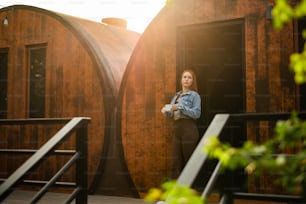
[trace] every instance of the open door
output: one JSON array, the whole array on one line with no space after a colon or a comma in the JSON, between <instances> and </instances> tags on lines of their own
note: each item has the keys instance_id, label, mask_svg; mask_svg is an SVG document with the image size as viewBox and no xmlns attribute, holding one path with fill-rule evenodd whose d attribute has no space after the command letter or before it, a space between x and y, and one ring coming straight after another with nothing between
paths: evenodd
<instances>
[{"instance_id":1,"label":"open door","mask_svg":"<svg viewBox=\"0 0 306 204\"><path fill-rule=\"evenodd\" d=\"M202 112L201 117L198 121L200 136L204 133L214 116L218 113L241 113L245 112L245 91L245 56L244 23L244 19L226 21L186 26L178 28L177 33L178 37L177 58L177 87L180 87L180 74L184 68L192 68L195 72L197 76L198 89L202 102ZM245 128L244 124L231 124L230 130L225 130L225 140L236 146L242 145L246 139ZM201 171L199 183L205 183L210 176L212 170L211 165L205 165ZM240 186L237 181L243 182L244 179L238 178L236 173L233 177L235 185ZM238 175L244 178L244 175Z\"/></svg>"},{"instance_id":2,"label":"open door","mask_svg":"<svg viewBox=\"0 0 306 204\"><path fill-rule=\"evenodd\" d=\"M220 113L241 113L245 112L245 77L244 20L232 20L230 21L187 26L178 29L178 54L177 58L178 72L178 85L181 71L187 67L191 67L195 70L197 77L199 91L202 101L202 114L199 123L199 128L202 135L215 114Z\"/></svg>"}]
</instances>

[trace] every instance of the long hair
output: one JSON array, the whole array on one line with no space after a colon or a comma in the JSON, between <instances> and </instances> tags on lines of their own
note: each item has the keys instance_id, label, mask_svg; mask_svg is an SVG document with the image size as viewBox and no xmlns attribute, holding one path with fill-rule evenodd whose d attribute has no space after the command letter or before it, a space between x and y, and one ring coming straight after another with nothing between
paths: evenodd
<instances>
[{"instance_id":1,"label":"long hair","mask_svg":"<svg viewBox=\"0 0 306 204\"><path fill-rule=\"evenodd\" d=\"M185 72L189 72L191 74L193 78L193 82L190 88L192 90L198 92L197 81L196 76L194 71L190 69L186 69L182 72L181 77L181 82L182 80L183 75Z\"/></svg>"}]
</instances>

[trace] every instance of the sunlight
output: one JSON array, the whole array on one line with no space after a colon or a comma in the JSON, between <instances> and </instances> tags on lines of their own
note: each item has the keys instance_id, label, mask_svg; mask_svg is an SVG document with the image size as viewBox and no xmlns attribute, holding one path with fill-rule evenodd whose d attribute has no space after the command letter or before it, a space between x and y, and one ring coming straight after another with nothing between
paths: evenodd
<instances>
[{"instance_id":1,"label":"sunlight","mask_svg":"<svg viewBox=\"0 0 306 204\"><path fill-rule=\"evenodd\" d=\"M82 0L69 0L65 1L53 0L1 0L1 7L19 4L25 5L29 5L50 10L70 15L88 19L95 21L101 22L102 18L112 17L123 18L127 20L127 29L142 33L151 21L158 13L162 9L165 4L165 0L126 0L122 1L116 0L94 0L90 1Z\"/></svg>"}]
</instances>

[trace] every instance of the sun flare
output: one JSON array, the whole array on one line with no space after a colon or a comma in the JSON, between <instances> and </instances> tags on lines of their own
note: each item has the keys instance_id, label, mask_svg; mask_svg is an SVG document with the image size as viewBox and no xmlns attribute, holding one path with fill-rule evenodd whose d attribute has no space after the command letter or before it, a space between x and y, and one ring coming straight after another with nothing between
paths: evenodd
<instances>
[{"instance_id":1,"label":"sun flare","mask_svg":"<svg viewBox=\"0 0 306 204\"><path fill-rule=\"evenodd\" d=\"M88 1L84 0L74 1L44 0L45 1L38 0L1 0L0 8L9 6L14 5L29 5L50 10L70 15L88 19L95 21L101 22L101 19L110 17L121 18L125 19L127 22L127 29L142 33L151 21L163 7L165 4L166 0L126 0L122 1L116 0L98 0Z\"/></svg>"}]
</instances>

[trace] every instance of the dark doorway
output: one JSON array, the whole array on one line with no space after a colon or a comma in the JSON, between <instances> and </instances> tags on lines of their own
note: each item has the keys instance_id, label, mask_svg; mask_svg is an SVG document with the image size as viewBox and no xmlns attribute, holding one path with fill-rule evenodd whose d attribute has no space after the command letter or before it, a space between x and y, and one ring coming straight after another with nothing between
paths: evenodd
<instances>
[{"instance_id":1,"label":"dark doorway","mask_svg":"<svg viewBox=\"0 0 306 204\"><path fill-rule=\"evenodd\" d=\"M177 57L177 87L180 87L180 75L183 69L190 68L194 70L197 76L198 90L202 100L202 112L201 117L198 121L200 136L204 133L214 116L218 113L245 113L245 53L244 30L244 19L234 20L186 26L178 28L177 33L178 44ZM231 124L222 132L221 139L235 146L240 146L246 141L245 124L239 123ZM227 188L235 188L244 189L243 184L246 178L242 171L236 171L226 175L226 182L221 182L220 189L223 190ZM195 182L194 187L200 190L201 186L207 182L217 161L211 161L204 164L198 177Z\"/></svg>"},{"instance_id":2,"label":"dark doorway","mask_svg":"<svg viewBox=\"0 0 306 204\"><path fill-rule=\"evenodd\" d=\"M8 49L4 48L1 48L0 51L0 88L1 86L0 93L0 119L6 119L7 117L7 96L8 78Z\"/></svg>"},{"instance_id":3,"label":"dark doorway","mask_svg":"<svg viewBox=\"0 0 306 204\"><path fill-rule=\"evenodd\" d=\"M32 118L43 118L45 115L45 91L46 81L45 77L46 69L46 46L44 45L41 45L37 46L29 46L28 48L29 72L29 117Z\"/></svg>"},{"instance_id":4,"label":"dark doorway","mask_svg":"<svg viewBox=\"0 0 306 204\"><path fill-rule=\"evenodd\" d=\"M245 112L245 78L244 27L244 20L233 20L231 21L221 22L188 26L184 27L178 29L178 54L177 58L178 72L178 88L180 79L179 81L181 71L186 68L191 68L195 70L197 77L199 93L202 100L202 115L199 121L199 129L202 134L213 118L218 113L241 113Z\"/></svg>"}]
</instances>

